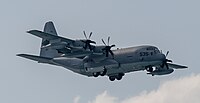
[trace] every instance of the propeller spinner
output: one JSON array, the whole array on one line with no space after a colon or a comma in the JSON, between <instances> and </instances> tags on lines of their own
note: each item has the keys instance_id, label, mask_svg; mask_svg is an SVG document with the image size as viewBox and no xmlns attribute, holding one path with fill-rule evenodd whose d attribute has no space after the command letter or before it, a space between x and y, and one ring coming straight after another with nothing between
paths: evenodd
<instances>
[{"instance_id":1,"label":"propeller spinner","mask_svg":"<svg viewBox=\"0 0 200 103\"><path fill-rule=\"evenodd\" d=\"M107 45L103 39L102 40L102 41L105 46L106 47L101 50L105 51L106 57L108 57L109 53L113 56L111 57L114 57L114 54L111 49L113 47L115 47L115 45L110 45L112 46L109 45L110 37L108 37L107 43Z\"/></svg>"}]
</instances>

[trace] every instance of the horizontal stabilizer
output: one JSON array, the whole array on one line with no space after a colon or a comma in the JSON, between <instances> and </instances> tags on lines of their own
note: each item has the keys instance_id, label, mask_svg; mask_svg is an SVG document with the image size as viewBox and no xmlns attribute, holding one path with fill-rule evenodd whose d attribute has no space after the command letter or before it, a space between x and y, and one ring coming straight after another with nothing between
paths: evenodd
<instances>
[{"instance_id":1,"label":"horizontal stabilizer","mask_svg":"<svg viewBox=\"0 0 200 103\"><path fill-rule=\"evenodd\" d=\"M175 64L169 63L169 65L168 63L169 67L176 69L182 69L187 68L189 67L185 66Z\"/></svg>"},{"instance_id":2,"label":"horizontal stabilizer","mask_svg":"<svg viewBox=\"0 0 200 103\"><path fill-rule=\"evenodd\" d=\"M40 63L46 63L53 64L51 62L52 58L50 58L38 56L26 54L17 54L17 56L18 56L32 60L37 61Z\"/></svg>"},{"instance_id":3,"label":"horizontal stabilizer","mask_svg":"<svg viewBox=\"0 0 200 103\"><path fill-rule=\"evenodd\" d=\"M60 39L60 40L68 43L75 42L73 40L62 37L55 35L54 35L47 33L37 30L31 30L26 32L36 36L47 40L51 40Z\"/></svg>"}]
</instances>

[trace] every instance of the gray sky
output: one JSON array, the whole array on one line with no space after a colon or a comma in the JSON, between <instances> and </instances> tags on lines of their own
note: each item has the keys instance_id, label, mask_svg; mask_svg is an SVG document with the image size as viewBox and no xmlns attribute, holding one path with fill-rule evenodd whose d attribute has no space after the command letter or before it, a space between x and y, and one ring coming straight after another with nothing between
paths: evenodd
<instances>
[{"instance_id":1,"label":"gray sky","mask_svg":"<svg viewBox=\"0 0 200 103\"><path fill-rule=\"evenodd\" d=\"M200 55L199 39L200 29L200 16L199 12L200 8L200 1L196 0L136 0L83 0L42 0L19 0L15 1L7 0L1 0L0 3L0 31L1 37L0 42L1 50L0 57L1 55L0 90L0 102L3 103L55 103L71 103L76 96L80 97L80 103L86 103L105 91L109 92L113 96L117 97L122 100L129 97L138 95L143 91L149 91L154 90L159 87L159 85L166 81L184 77L193 74L199 74L200 70L198 66ZM38 54L41 40L25 32L28 30L35 29L43 30L44 23L50 20L54 21L57 31L61 36L78 39L84 38L82 31L84 30L88 33L92 31L93 35L92 39L97 41L98 44L101 44L101 38L106 38L111 35L111 43L115 44L120 48L141 45L145 44L158 46L163 52L170 51L168 58L172 59L174 63L184 64L190 67L186 70L177 70L172 74L165 76L156 76L152 77L146 74L146 72L138 72L126 74L121 81L110 82L107 77L89 78L72 72L63 68L44 64L38 64L32 61L20 58L15 56L18 53L23 53Z\"/></svg>"}]
</instances>

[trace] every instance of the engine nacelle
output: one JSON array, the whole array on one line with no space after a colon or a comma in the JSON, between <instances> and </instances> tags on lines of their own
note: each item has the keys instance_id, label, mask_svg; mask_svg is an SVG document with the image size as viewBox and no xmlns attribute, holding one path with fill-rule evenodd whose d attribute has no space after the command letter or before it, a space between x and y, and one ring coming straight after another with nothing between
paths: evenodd
<instances>
[{"instance_id":1,"label":"engine nacelle","mask_svg":"<svg viewBox=\"0 0 200 103\"><path fill-rule=\"evenodd\" d=\"M157 69L149 73L146 74L152 74L152 76L155 75L164 75L172 73L172 72L175 70L171 68L167 69L166 69L161 68Z\"/></svg>"}]
</instances>

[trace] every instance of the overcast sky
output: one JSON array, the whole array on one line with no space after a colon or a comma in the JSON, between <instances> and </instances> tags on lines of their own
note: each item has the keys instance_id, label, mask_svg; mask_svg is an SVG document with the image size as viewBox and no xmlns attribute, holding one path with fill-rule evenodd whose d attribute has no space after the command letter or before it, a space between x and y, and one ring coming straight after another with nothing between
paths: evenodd
<instances>
[{"instance_id":1,"label":"overcast sky","mask_svg":"<svg viewBox=\"0 0 200 103\"><path fill-rule=\"evenodd\" d=\"M185 94L190 93L200 97L200 88L198 88L200 84L200 71L199 67L200 49L200 34L200 12L199 0L54 0L15 0L0 0L0 32L1 36L0 41L0 45L1 49L0 54L1 59L0 86L0 102L3 103L85 103L103 103L99 100L104 100L108 103L122 103L141 102L134 98L136 97L147 99L159 95L163 98L172 98L167 95L173 95L174 100L186 100L185 95L174 95L174 92L182 93L186 88ZM137 72L126 74L121 81L110 82L107 77L91 78L76 74L63 68L45 64L39 64L35 62L14 56L18 53L28 53L38 55L40 46L41 39L38 38L26 33L26 31L33 29L43 30L44 23L51 20L53 21L57 29L58 34L64 37L76 39L84 38L83 31L84 30L88 33L92 31L93 33L92 39L101 44L101 38L111 37L110 43L115 45L120 48L147 44L156 46L164 52L170 51L168 58L173 60L174 63L187 65L189 68L185 70L175 70L175 72L169 75L163 76L154 76L146 75L146 72ZM170 91L165 95L166 87L173 88L180 88L180 92L173 89L166 90ZM187 100L193 100L200 101L199 97L194 99L191 94ZM185 86L180 84L191 84ZM108 97L108 101L104 97Z\"/></svg>"}]
</instances>

